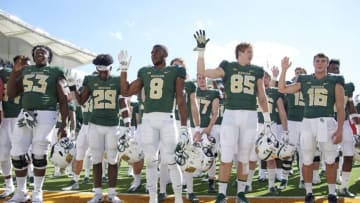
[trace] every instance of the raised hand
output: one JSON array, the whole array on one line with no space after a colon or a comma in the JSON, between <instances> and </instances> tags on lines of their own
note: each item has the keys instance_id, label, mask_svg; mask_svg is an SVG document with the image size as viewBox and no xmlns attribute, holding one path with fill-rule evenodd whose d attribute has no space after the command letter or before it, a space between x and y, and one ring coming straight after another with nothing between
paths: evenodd
<instances>
[{"instance_id":1,"label":"raised hand","mask_svg":"<svg viewBox=\"0 0 360 203\"><path fill-rule=\"evenodd\" d=\"M25 67L30 65L31 63L30 64L30 59L28 57L24 56L20 56L15 62L13 68L14 71L16 72L20 71Z\"/></svg>"},{"instance_id":2,"label":"raised hand","mask_svg":"<svg viewBox=\"0 0 360 203\"><path fill-rule=\"evenodd\" d=\"M129 58L128 53L126 50L121 50L118 55L118 60L120 65L118 69L116 69L122 71L120 72L125 72L127 71L129 66L131 62L132 57L130 56Z\"/></svg>"},{"instance_id":3,"label":"raised hand","mask_svg":"<svg viewBox=\"0 0 360 203\"><path fill-rule=\"evenodd\" d=\"M289 58L290 57L284 57L281 61L281 66L283 71L286 71L291 67L292 63Z\"/></svg>"},{"instance_id":4,"label":"raised hand","mask_svg":"<svg viewBox=\"0 0 360 203\"><path fill-rule=\"evenodd\" d=\"M203 30L198 30L200 31L196 31L195 35L194 33L194 38L196 39L197 45L194 49L194 51L204 51L207 43L208 43L210 39L208 38L206 39L205 31Z\"/></svg>"}]
</instances>

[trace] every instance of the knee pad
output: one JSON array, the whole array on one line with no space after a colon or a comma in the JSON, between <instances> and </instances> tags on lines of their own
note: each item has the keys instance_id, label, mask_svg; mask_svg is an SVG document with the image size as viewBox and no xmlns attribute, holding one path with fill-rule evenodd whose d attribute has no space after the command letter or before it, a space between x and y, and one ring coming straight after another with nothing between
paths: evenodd
<instances>
[{"instance_id":1,"label":"knee pad","mask_svg":"<svg viewBox=\"0 0 360 203\"><path fill-rule=\"evenodd\" d=\"M286 171L290 171L292 167L291 168L292 164L292 161L287 160L283 160L282 163L282 169Z\"/></svg>"},{"instance_id":2,"label":"knee pad","mask_svg":"<svg viewBox=\"0 0 360 203\"><path fill-rule=\"evenodd\" d=\"M38 155L32 154L32 161L34 168L39 169L45 169L47 165L47 156L45 155Z\"/></svg>"},{"instance_id":3,"label":"knee pad","mask_svg":"<svg viewBox=\"0 0 360 203\"><path fill-rule=\"evenodd\" d=\"M321 160L320 156L315 156L313 160L313 162L320 162Z\"/></svg>"},{"instance_id":4,"label":"knee pad","mask_svg":"<svg viewBox=\"0 0 360 203\"><path fill-rule=\"evenodd\" d=\"M157 167L158 163L158 160L154 159L153 157L149 157L145 156L144 163L145 161L146 167Z\"/></svg>"},{"instance_id":5,"label":"knee pad","mask_svg":"<svg viewBox=\"0 0 360 203\"><path fill-rule=\"evenodd\" d=\"M12 163L14 167L15 170L22 170L27 169L30 159L29 155L27 154L23 154L25 155L16 156L12 156Z\"/></svg>"},{"instance_id":6,"label":"knee pad","mask_svg":"<svg viewBox=\"0 0 360 203\"><path fill-rule=\"evenodd\" d=\"M116 165L118 162L118 154L117 149L113 150L108 150L107 153L107 157L108 163L112 165Z\"/></svg>"}]
</instances>

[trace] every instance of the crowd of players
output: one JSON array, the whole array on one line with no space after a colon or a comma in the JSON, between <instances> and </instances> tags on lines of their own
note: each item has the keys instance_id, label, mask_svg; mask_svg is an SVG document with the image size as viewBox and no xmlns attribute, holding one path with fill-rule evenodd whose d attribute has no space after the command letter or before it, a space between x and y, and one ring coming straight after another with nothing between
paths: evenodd
<instances>
[{"instance_id":1,"label":"crowd of players","mask_svg":"<svg viewBox=\"0 0 360 203\"><path fill-rule=\"evenodd\" d=\"M167 198L166 184L171 181L175 197L175 203L183 203L182 191L186 188L186 198L193 202L199 202L193 184L194 174L207 172L210 193L217 193L216 203L226 202L227 187L230 180L233 162L237 172L237 202L249 202L245 194L252 191L252 180L258 164L260 180L268 179L269 194L276 195L286 188L296 151L299 159L300 173L299 188L305 188L305 202L315 202L311 186L320 182L318 170L322 165L327 177L329 202L337 202L337 196L356 197L347 188L354 160L358 152L355 147L357 130L350 125L358 126L356 107L353 101L354 84L345 82L340 73L340 60L330 59L322 52L313 57L314 73L309 75L304 68L297 67L293 78L286 80L286 73L291 65L290 58L284 57L281 62L281 72L276 66L268 73L261 67L251 64L253 51L251 43L240 43L235 50L236 62L222 61L217 68L205 69L204 51L208 42L204 31L200 30L194 34L197 44L194 50L198 52L196 81L190 80L183 58L175 58L167 65L168 49L163 45L154 45L151 51L152 66L139 68L136 81L127 82L127 74L131 60L126 51L121 51L118 56L121 75L110 74L115 64L110 54L100 54L92 61L97 70L84 78L82 84L75 84L70 71L56 66L50 66L52 55L51 49L40 44L32 49L33 66L27 56L14 57L14 65L3 65L0 71L1 81L1 147L0 162L6 188L0 198L10 198L5 202L43 202L42 191L50 146L50 159L55 165L54 177L59 176L67 167L73 178L64 190L76 190L80 188L79 180L84 161L86 166L84 182L88 182L92 164L94 196L88 203L104 202L104 197L101 184L106 181L109 186L106 201L118 203L122 202L116 191L119 162L128 161L134 179L128 191L135 192L141 187L141 170L146 170L146 186L150 203L162 202ZM28 196L27 175L32 177L34 187L32 197ZM130 104L130 97L137 94L138 102ZM14 168L17 188L15 189L11 174ZM221 162L218 174L215 169L217 159ZM160 187L158 190L158 177L160 173ZM275 187L275 179L281 182ZM214 182L218 182L217 190ZM337 180L340 186L336 188Z\"/></svg>"}]
</instances>

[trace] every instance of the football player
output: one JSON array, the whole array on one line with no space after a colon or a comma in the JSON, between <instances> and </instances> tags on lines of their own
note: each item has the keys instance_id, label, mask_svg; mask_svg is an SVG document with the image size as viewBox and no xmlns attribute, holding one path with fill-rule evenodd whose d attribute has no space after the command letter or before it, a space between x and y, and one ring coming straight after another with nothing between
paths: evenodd
<instances>
[{"instance_id":1,"label":"football player","mask_svg":"<svg viewBox=\"0 0 360 203\"><path fill-rule=\"evenodd\" d=\"M353 198L356 196L348 190L348 184L351 172L352 171L353 159L355 148L354 149L355 142L350 125L349 120L349 115L356 113L356 110L354 106L353 99L352 99L355 88L354 84L351 82L349 83L345 83L344 87L345 95L345 120L343 128L343 138L341 144L341 150L343 158L343 164L339 164L339 168L338 171L341 171L341 177L339 172L338 175L340 178L341 185L338 194L342 196ZM327 69L329 73L340 74L340 61L335 59L331 59L329 63L328 69ZM357 119L353 119L357 125Z\"/></svg>"},{"instance_id":2,"label":"football player","mask_svg":"<svg viewBox=\"0 0 360 203\"><path fill-rule=\"evenodd\" d=\"M98 74L86 76L83 83L83 88L81 92L76 91L76 86L71 86L70 89L75 92L76 99L81 106L90 99L92 99L93 107L89 121L88 134L88 140L93 163L93 172L95 196L87 203L96 203L104 201L101 185L102 177L102 164L105 152L106 152L108 165L109 186L107 200L109 202L118 203L122 202L118 196L115 189L116 185L118 169L118 155L117 144L120 133L118 125L119 125L119 109L126 108L125 98L120 97L120 78L110 75L112 69L113 59L109 54L99 54L93 61L93 63L96 67ZM128 116L126 111L121 111L124 118Z\"/></svg>"},{"instance_id":3,"label":"football player","mask_svg":"<svg viewBox=\"0 0 360 203\"><path fill-rule=\"evenodd\" d=\"M129 84L126 80L127 76L128 60L120 60L121 78L121 93L125 96L130 96L136 94L144 87L145 95L144 108L144 112L141 125L139 131L141 138L141 143L145 154L146 172L147 188L150 196L149 203L157 202L157 185L158 177L157 173L158 159L158 154L160 150L162 162L168 165L169 173L175 195L175 203L183 203L182 194L181 174L179 166L175 163L175 150L177 146L177 131L176 124L173 112L173 106L175 97L178 105L181 122L180 135L178 147L182 147L188 142L189 138L186 117L186 105L184 97L184 81L186 76L186 72L184 68L175 66L166 66L166 59L168 53L167 48L163 45L158 44L153 46L151 53L151 58L154 65L141 68L138 72L137 79Z\"/></svg>"},{"instance_id":4,"label":"football player","mask_svg":"<svg viewBox=\"0 0 360 203\"><path fill-rule=\"evenodd\" d=\"M291 65L291 63L288 57L284 57L281 62L282 69L279 81L279 91L283 93L294 93L301 91L303 95L305 103L304 112L304 117L302 123L302 130L300 138L301 151L303 158L303 167L302 167L306 191L305 202L314 202L315 200L312 190L312 181L313 171L312 164L316 149L317 141L320 150L323 154L326 167L326 174L328 186L328 201L331 203L337 202L336 191L336 169L335 160L338 154L337 149L342 140L345 114L344 107L344 78L339 75L331 75L327 73L327 69L329 62L328 58L324 53L319 53L313 57L314 70L314 74L308 75L300 75L296 83L286 85L286 73ZM336 105L337 113L337 123L334 118L334 105Z\"/></svg>"},{"instance_id":5,"label":"football player","mask_svg":"<svg viewBox=\"0 0 360 203\"><path fill-rule=\"evenodd\" d=\"M0 147L0 162L3 178L4 176L5 188L4 192L0 196L0 200L13 194L14 190L15 190L11 174L12 170L10 154L11 146L11 142L10 142L14 127L15 127L17 119L16 119L19 114L21 110L20 99L21 97L19 96L15 98L9 98L7 94L7 82L12 71L9 67L5 67L0 70L0 78L2 86L0 90L1 91L0 98L1 96L0 105L0 110L2 114L0 124L1 125L0 130L0 140L1 138ZM16 56L13 61L15 62L20 56Z\"/></svg>"},{"instance_id":6,"label":"football player","mask_svg":"<svg viewBox=\"0 0 360 203\"><path fill-rule=\"evenodd\" d=\"M58 131L59 137L67 137L65 129L67 125L68 109L67 105L68 101L67 96L69 91L67 87L63 68L53 66L49 66L52 60L53 54L48 46L38 45L32 48L32 55L35 65L28 65L28 59L25 57L20 57L16 60L7 85L7 93L10 99L22 95L21 103L22 111L18 117L18 123L15 127L12 136L11 142L12 146L11 152L12 161L16 176L17 188L15 195L7 202L27 202L30 198L27 193L26 182L27 171L29 156L27 153L32 144L32 153L31 157L34 168L34 189L32 195L32 202L38 203L43 202L42 187L44 182L47 163L47 155L56 121L57 116L56 105L59 101L62 123Z\"/></svg>"},{"instance_id":7,"label":"football player","mask_svg":"<svg viewBox=\"0 0 360 203\"><path fill-rule=\"evenodd\" d=\"M197 42L197 46L194 50L198 51L197 68L197 73L209 78L221 78L224 82L224 88L226 93L225 102L225 110L221 126L220 145L221 157L221 161L219 179L219 193L216 200L216 203L226 202L226 192L231 173L232 160L234 155L234 149L237 149L238 165L237 176L238 182L237 193L236 197L237 201L248 202L244 192L246 186L247 176L249 169L249 160L251 148L255 145L257 120L256 103L256 98L258 97L260 106L262 107L266 125L269 125L271 121L268 109L267 100L265 93L263 81L264 69L251 63L253 53L253 49L251 43L241 43L235 47L236 62L223 61L217 68L211 69L205 69L204 53L206 44L209 40L205 36L205 31L201 30L194 35Z\"/></svg>"}]
</instances>

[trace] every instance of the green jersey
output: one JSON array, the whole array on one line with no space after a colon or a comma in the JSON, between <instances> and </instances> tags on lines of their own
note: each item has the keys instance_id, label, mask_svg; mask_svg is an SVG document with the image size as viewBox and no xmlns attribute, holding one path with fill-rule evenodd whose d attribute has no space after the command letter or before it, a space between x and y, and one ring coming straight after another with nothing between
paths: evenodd
<instances>
[{"instance_id":1,"label":"green jersey","mask_svg":"<svg viewBox=\"0 0 360 203\"><path fill-rule=\"evenodd\" d=\"M281 124L281 122L278 110L277 103L278 99L282 98L283 100L284 96L284 95L279 92L277 88L268 88L267 87L266 92L268 103L268 107L270 114L271 121L275 122L277 124ZM263 112L258 111L258 123L264 123L264 119L262 113Z\"/></svg>"},{"instance_id":2,"label":"green jersey","mask_svg":"<svg viewBox=\"0 0 360 203\"><path fill-rule=\"evenodd\" d=\"M340 75L329 74L323 78L319 80L314 77L314 75L299 75L298 80L301 84L301 91L303 95L305 103L304 112L304 118L309 118L330 117L334 117L335 93L335 86L337 83L344 86L344 78Z\"/></svg>"},{"instance_id":3,"label":"green jersey","mask_svg":"<svg viewBox=\"0 0 360 203\"><path fill-rule=\"evenodd\" d=\"M60 128L61 124L62 124L62 120L61 113L59 109L59 104L57 104L58 113L56 125L55 127L58 128ZM76 110L76 105L72 103L68 103L68 109L69 113L71 111L75 112ZM70 117L68 117L68 122L70 119ZM70 125L69 121L68 124L69 125Z\"/></svg>"},{"instance_id":4,"label":"green jersey","mask_svg":"<svg viewBox=\"0 0 360 203\"><path fill-rule=\"evenodd\" d=\"M305 105L303 96L301 91L300 91L293 94L287 94L286 96L288 108L288 112L287 117L288 115L288 120L293 121L302 121L303 119L304 107ZM287 84L291 84L291 82L287 82Z\"/></svg>"},{"instance_id":5,"label":"green jersey","mask_svg":"<svg viewBox=\"0 0 360 203\"><path fill-rule=\"evenodd\" d=\"M349 118L349 99L352 98L353 94L354 90L355 92L355 87L353 83L349 82L351 83L346 83L344 86L344 92L345 96L344 100L345 104L345 120L348 120ZM336 114L337 110L336 109L336 104L334 107L335 115L335 119L337 119L337 115Z\"/></svg>"},{"instance_id":6,"label":"green jersey","mask_svg":"<svg viewBox=\"0 0 360 203\"><path fill-rule=\"evenodd\" d=\"M219 112L218 117L215 124L217 125L221 125L222 121L225 108L224 103L224 98L220 97L219 102Z\"/></svg>"},{"instance_id":7,"label":"green jersey","mask_svg":"<svg viewBox=\"0 0 360 203\"><path fill-rule=\"evenodd\" d=\"M91 76L93 75L84 77L83 86L87 86L87 87L90 92L90 100L91 98L93 103L92 107L92 111L89 122L99 125L106 126L115 126L119 125L119 107L120 85L120 77L109 76L107 80L101 80L99 76Z\"/></svg>"},{"instance_id":8,"label":"green jersey","mask_svg":"<svg viewBox=\"0 0 360 203\"><path fill-rule=\"evenodd\" d=\"M0 76L4 84L4 92L2 104L3 104L3 112L4 118L16 118L20 112L21 111L21 107L20 102L21 96L18 96L14 98L9 98L7 94L7 83L9 79L12 69L7 68L3 68L5 69L0 70Z\"/></svg>"},{"instance_id":9,"label":"green jersey","mask_svg":"<svg viewBox=\"0 0 360 203\"><path fill-rule=\"evenodd\" d=\"M263 78L264 74L264 70L260 67L253 65L242 66L237 62L233 62L223 61L219 66L223 69L225 74L223 79L226 96L225 101L225 109L240 110L251 110L256 111L257 85L257 80Z\"/></svg>"},{"instance_id":10,"label":"green jersey","mask_svg":"<svg viewBox=\"0 0 360 203\"><path fill-rule=\"evenodd\" d=\"M131 126L136 126L137 128L136 114L140 113L139 112L139 106L138 102L131 102L130 105L132 107L131 122Z\"/></svg>"},{"instance_id":11,"label":"green jersey","mask_svg":"<svg viewBox=\"0 0 360 203\"><path fill-rule=\"evenodd\" d=\"M89 98L88 101L85 102L82 106L82 112L83 124L88 125L89 120L90 120L91 113L93 109L93 102L92 102L93 100Z\"/></svg>"},{"instance_id":12,"label":"green jersey","mask_svg":"<svg viewBox=\"0 0 360 203\"><path fill-rule=\"evenodd\" d=\"M171 66L167 66L163 68L159 69L152 67L144 67L139 70L138 76L143 82L145 92L144 113L157 112L173 112L174 100L175 95L176 91L176 81L178 77L185 79L186 75L186 71L183 67Z\"/></svg>"},{"instance_id":13,"label":"green jersey","mask_svg":"<svg viewBox=\"0 0 360 203\"><path fill-rule=\"evenodd\" d=\"M82 110L81 106L76 106L75 114L76 118L76 132L79 132L81 128L83 121Z\"/></svg>"},{"instance_id":14,"label":"green jersey","mask_svg":"<svg viewBox=\"0 0 360 203\"><path fill-rule=\"evenodd\" d=\"M197 102L199 106L200 122L200 126L201 128L205 128L208 127L209 124L212 116L212 109L213 101L220 98L219 92L216 90L201 90L199 87L196 92L196 96Z\"/></svg>"},{"instance_id":15,"label":"green jersey","mask_svg":"<svg viewBox=\"0 0 360 203\"><path fill-rule=\"evenodd\" d=\"M185 93L185 97L187 109L187 119L188 117L191 121L193 126L193 121L191 111L191 107L190 96L192 93L196 93L196 86L195 82L191 81L185 81L184 87ZM179 121L180 119L178 108L178 106L176 102L175 105L175 119Z\"/></svg>"},{"instance_id":16,"label":"green jersey","mask_svg":"<svg viewBox=\"0 0 360 203\"><path fill-rule=\"evenodd\" d=\"M29 66L21 71L22 83L23 87L22 100L22 106L24 109L35 110L51 110L56 111L56 105L58 101L57 92L57 86L58 80L65 77L63 68L50 66L42 67L33 66Z\"/></svg>"}]
</instances>

